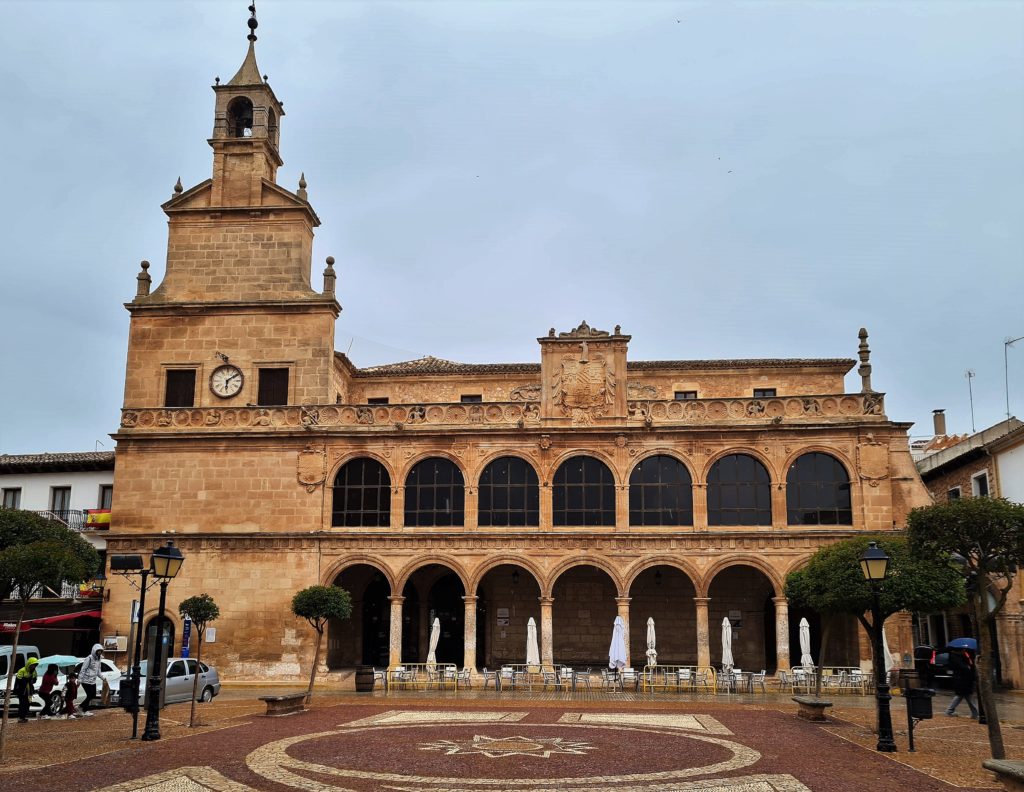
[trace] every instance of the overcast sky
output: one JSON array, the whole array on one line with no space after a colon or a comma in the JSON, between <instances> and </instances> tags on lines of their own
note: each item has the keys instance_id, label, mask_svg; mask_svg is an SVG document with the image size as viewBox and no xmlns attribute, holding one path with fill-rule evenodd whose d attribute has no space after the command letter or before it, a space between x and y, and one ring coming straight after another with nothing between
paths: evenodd
<instances>
[{"instance_id":1,"label":"overcast sky","mask_svg":"<svg viewBox=\"0 0 1024 792\"><path fill-rule=\"evenodd\" d=\"M855 357L859 326L870 331L874 381L893 420L917 422L912 435L930 434L932 408L946 408L951 432L972 429L965 369L972 368L976 428L1004 419L1004 339L1024 335L1024 8L1022 2L834 3L539 2L405 3L259 1L258 61L288 112L282 123L280 184L294 190L301 170L322 222L314 247L314 284L319 288L324 256L336 256L342 306L335 345L363 366L429 354L465 362L538 362L537 336L580 323L631 333L630 358ZM140 259L153 261L154 287L165 270L166 218L159 208L179 176L187 189L210 176L214 76L230 79L246 53L246 2L0 2L1 139L4 164L0 258L0 453L111 449L123 392L128 313ZM1009 349L1011 411L1024 415L1024 347ZM846 390L861 388L852 372Z\"/></svg>"}]
</instances>

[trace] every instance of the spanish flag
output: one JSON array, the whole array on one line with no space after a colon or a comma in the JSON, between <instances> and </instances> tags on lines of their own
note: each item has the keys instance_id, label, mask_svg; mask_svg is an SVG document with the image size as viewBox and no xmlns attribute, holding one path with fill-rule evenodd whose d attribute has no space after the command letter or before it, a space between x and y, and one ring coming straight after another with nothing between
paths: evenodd
<instances>
[{"instance_id":1,"label":"spanish flag","mask_svg":"<svg viewBox=\"0 0 1024 792\"><path fill-rule=\"evenodd\" d=\"M111 516L111 509L91 509L87 511L86 524L86 528L94 530L106 530L110 528Z\"/></svg>"}]
</instances>

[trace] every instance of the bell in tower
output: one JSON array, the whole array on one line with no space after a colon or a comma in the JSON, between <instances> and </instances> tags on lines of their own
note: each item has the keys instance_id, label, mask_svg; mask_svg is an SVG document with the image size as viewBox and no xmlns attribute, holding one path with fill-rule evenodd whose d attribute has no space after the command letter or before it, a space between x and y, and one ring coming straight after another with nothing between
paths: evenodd
<instances>
[{"instance_id":1,"label":"bell in tower","mask_svg":"<svg viewBox=\"0 0 1024 792\"><path fill-rule=\"evenodd\" d=\"M279 120L284 114L282 106L258 68L255 52L257 22L255 5L249 5L250 17L247 21L249 47L243 63L232 79L223 85L218 82L213 88L216 95L215 119L213 135L209 142L214 151L213 200L216 205L243 206L258 203L262 179L276 183L277 168L283 164L279 152Z\"/></svg>"}]
</instances>

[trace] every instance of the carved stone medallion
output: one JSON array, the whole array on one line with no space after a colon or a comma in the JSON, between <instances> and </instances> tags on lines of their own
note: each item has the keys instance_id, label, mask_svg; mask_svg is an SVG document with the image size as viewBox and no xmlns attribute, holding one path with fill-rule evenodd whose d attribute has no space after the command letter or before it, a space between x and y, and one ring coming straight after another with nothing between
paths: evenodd
<instances>
[{"instance_id":1,"label":"carved stone medallion","mask_svg":"<svg viewBox=\"0 0 1024 792\"><path fill-rule=\"evenodd\" d=\"M857 445L857 455L858 469L860 476L872 486L877 487L879 481L889 478L889 450L887 445L877 441L873 441Z\"/></svg>"},{"instance_id":2,"label":"carved stone medallion","mask_svg":"<svg viewBox=\"0 0 1024 792\"><path fill-rule=\"evenodd\" d=\"M312 492L325 481L326 455L323 449L308 447L297 454L297 481L306 488L306 492Z\"/></svg>"}]
</instances>

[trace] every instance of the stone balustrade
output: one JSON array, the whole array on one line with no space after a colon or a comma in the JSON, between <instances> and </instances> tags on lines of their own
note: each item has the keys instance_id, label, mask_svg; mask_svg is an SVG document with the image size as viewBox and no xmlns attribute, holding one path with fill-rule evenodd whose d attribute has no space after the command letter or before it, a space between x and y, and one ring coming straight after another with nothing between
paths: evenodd
<instances>
[{"instance_id":1,"label":"stone balustrade","mask_svg":"<svg viewBox=\"0 0 1024 792\"><path fill-rule=\"evenodd\" d=\"M264 407L131 408L122 410L121 430L132 432L183 430L216 432L260 429L273 430L299 428L409 429L413 431L441 426L522 428L548 426L555 429L566 422L560 418L542 421L539 401L467 404L319 405ZM780 397L764 399L748 398L687 400L630 400L626 419L604 418L594 422L597 427L620 427L640 424L663 426L765 425L788 423L840 423L852 420L885 419L883 393Z\"/></svg>"}]
</instances>

